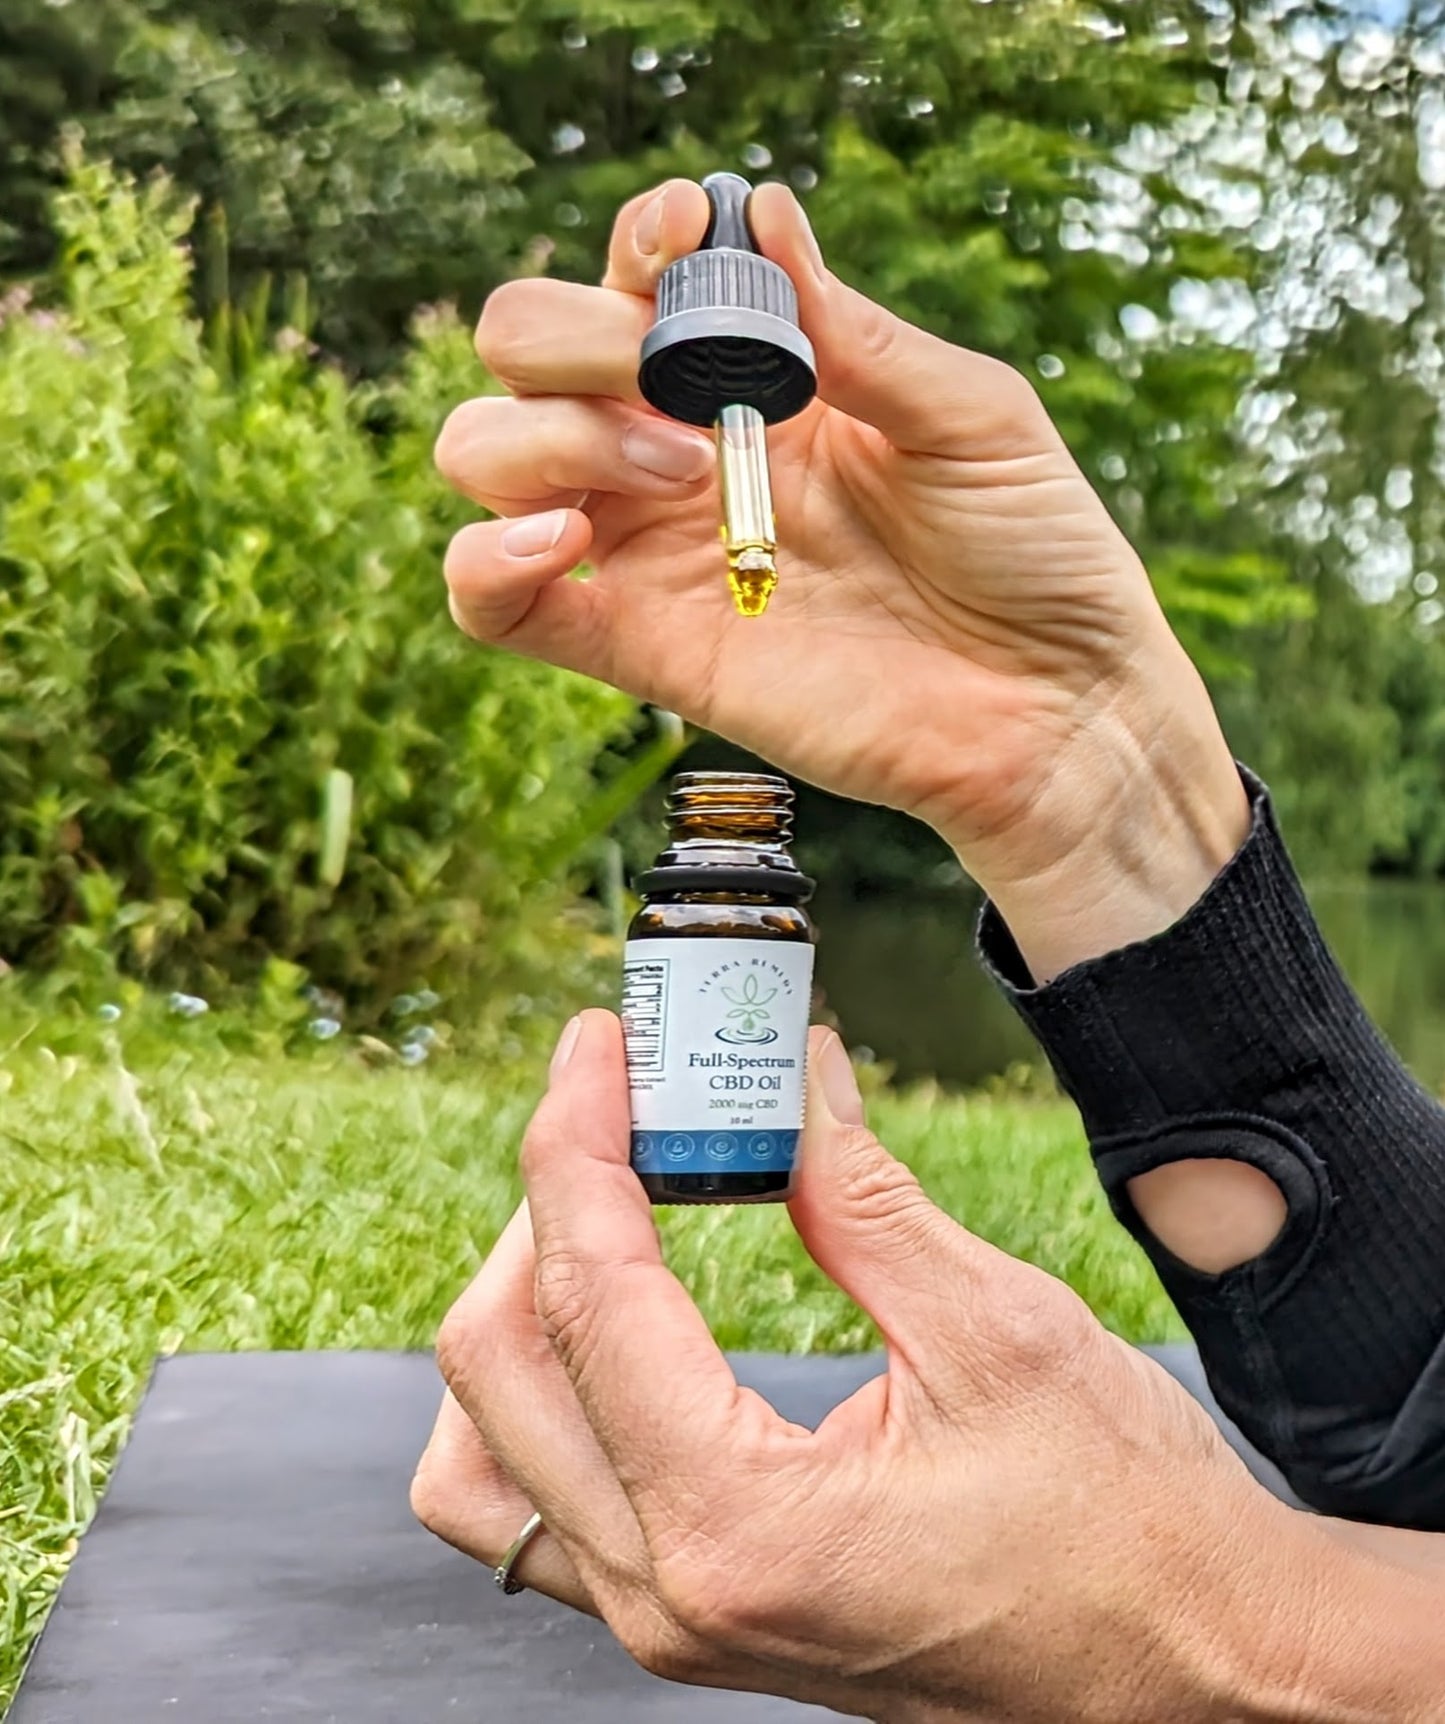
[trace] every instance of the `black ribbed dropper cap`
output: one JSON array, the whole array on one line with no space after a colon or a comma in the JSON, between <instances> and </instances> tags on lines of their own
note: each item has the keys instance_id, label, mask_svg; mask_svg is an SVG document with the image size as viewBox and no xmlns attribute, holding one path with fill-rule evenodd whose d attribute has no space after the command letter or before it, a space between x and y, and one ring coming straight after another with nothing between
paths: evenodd
<instances>
[{"instance_id":1,"label":"black ribbed dropper cap","mask_svg":"<svg viewBox=\"0 0 1445 1724\"><path fill-rule=\"evenodd\" d=\"M658 282L655 323L644 338L638 384L646 401L672 418L710 428L726 405L751 405L771 424L788 419L808 405L817 390L813 349L798 325L797 293L786 272L759 253L747 220L747 204L752 188L747 180L733 173L714 173L702 182L713 212L700 248L671 265Z\"/></svg>"}]
</instances>

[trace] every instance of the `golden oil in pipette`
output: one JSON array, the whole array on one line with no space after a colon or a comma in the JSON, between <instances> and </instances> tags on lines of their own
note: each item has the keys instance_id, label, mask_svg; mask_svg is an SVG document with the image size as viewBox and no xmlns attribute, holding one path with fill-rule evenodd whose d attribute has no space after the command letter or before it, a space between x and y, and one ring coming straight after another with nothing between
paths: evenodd
<instances>
[{"instance_id":1,"label":"golden oil in pipette","mask_svg":"<svg viewBox=\"0 0 1445 1724\"><path fill-rule=\"evenodd\" d=\"M761 617L777 585L776 535L766 443L766 425L761 413L749 405L724 406L716 423L723 519L721 535L727 559L729 584L736 610L744 617Z\"/></svg>"},{"instance_id":2,"label":"golden oil in pipette","mask_svg":"<svg viewBox=\"0 0 1445 1724\"><path fill-rule=\"evenodd\" d=\"M752 618L763 614L776 587L778 580L774 555L768 547L761 545L745 545L738 547L727 545L727 553L729 585L737 612L742 616ZM726 546L727 530L724 526L722 536Z\"/></svg>"}]
</instances>

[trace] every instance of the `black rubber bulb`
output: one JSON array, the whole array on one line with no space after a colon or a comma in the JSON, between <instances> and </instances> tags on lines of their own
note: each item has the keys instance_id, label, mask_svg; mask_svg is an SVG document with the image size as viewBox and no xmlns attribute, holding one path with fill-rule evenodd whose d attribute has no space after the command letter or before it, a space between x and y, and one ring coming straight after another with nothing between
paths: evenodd
<instances>
[{"instance_id":1,"label":"black rubber bulb","mask_svg":"<svg viewBox=\"0 0 1445 1724\"><path fill-rule=\"evenodd\" d=\"M789 419L805 408L817 392L813 349L798 324L797 292L785 271L759 253L748 219L749 181L733 173L715 173L702 182L713 212L700 248L667 268L658 284L655 321L643 344L638 386L646 400L664 414L695 425L713 427L724 406L752 405L769 424Z\"/></svg>"}]
</instances>

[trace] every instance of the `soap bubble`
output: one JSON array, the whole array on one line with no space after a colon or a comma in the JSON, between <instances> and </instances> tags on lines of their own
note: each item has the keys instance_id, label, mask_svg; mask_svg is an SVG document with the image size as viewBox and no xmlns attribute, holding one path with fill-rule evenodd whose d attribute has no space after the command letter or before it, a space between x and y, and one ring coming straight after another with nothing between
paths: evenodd
<instances>
[{"instance_id":1,"label":"soap bubble","mask_svg":"<svg viewBox=\"0 0 1445 1724\"><path fill-rule=\"evenodd\" d=\"M99 1020L105 1023L115 1023L122 1017L122 1008L114 1003L107 1002L98 1007L96 1015Z\"/></svg>"},{"instance_id":2,"label":"soap bubble","mask_svg":"<svg viewBox=\"0 0 1445 1724\"><path fill-rule=\"evenodd\" d=\"M800 191L810 191L817 186L819 177L815 168L805 164L792 168L789 177L793 186Z\"/></svg>"},{"instance_id":3,"label":"soap bubble","mask_svg":"<svg viewBox=\"0 0 1445 1724\"><path fill-rule=\"evenodd\" d=\"M421 1011L430 1011L436 1008L440 1003L440 995L428 988L422 988L415 996L416 1008Z\"/></svg>"},{"instance_id":4,"label":"soap bubble","mask_svg":"<svg viewBox=\"0 0 1445 1724\"><path fill-rule=\"evenodd\" d=\"M588 37L580 25L574 23L567 26L562 35L562 43L565 49L571 52L581 51L587 47Z\"/></svg>"},{"instance_id":5,"label":"soap bubble","mask_svg":"<svg viewBox=\"0 0 1445 1724\"><path fill-rule=\"evenodd\" d=\"M574 123L569 122L558 126L552 133L552 153L560 155L573 153L581 148L586 142L586 132Z\"/></svg>"},{"instance_id":6,"label":"soap bubble","mask_svg":"<svg viewBox=\"0 0 1445 1724\"><path fill-rule=\"evenodd\" d=\"M922 96L910 96L905 103L905 110L910 118L921 118L931 115L935 110L935 105L932 100Z\"/></svg>"},{"instance_id":7,"label":"soap bubble","mask_svg":"<svg viewBox=\"0 0 1445 1724\"><path fill-rule=\"evenodd\" d=\"M1051 354L1043 354L1038 357L1036 364L1040 375L1047 380L1054 380L1064 375L1066 370L1065 364L1058 356Z\"/></svg>"},{"instance_id":8,"label":"soap bubble","mask_svg":"<svg viewBox=\"0 0 1445 1724\"><path fill-rule=\"evenodd\" d=\"M342 1027L339 1021L330 1017L319 1017L311 1021L308 1027L312 1036L319 1041L329 1041L339 1034Z\"/></svg>"},{"instance_id":9,"label":"soap bubble","mask_svg":"<svg viewBox=\"0 0 1445 1724\"><path fill-rule=\"evenodd\" d=\"M408 1042L400 1049L399 1056L402 1063L409 1067L418 1066L426 1061L429 1051L427 1047L417 1042Z\"/></svg>"},{"instance_id":10,"label":"soap bubble","mask_svg":"<svg viewBox=\"0 0 1445 1724\"><path fill-rule=\"evenodd\" d=\"M764 144L753 142L744 146L741 152L741 158L744 164L751 169L758 170L764 169L771 165L773 159L772 152Z\"/></svg>"},{"instance_id":11,"label":"soap bubble","mask_svg":"<svg viewBox=\"0 0 1445 1724\"><path fill-rule=\"evenodd\" d=\"M660 56L657 50L650 46L639 46L632 51L631 64L634 71L641 73L654 72L660 63Z\"/></svg>"},{"instance_id":12,"label":"soap bubble","mask_svg":"<svg viewBox=\"0 0 1445 1724\"><path fill-rule=\"evenodd\" d=\"M657 81L657 86L661 94L668 99L674 99L687 91L687 85L685 80L678 72L669 70L660 75Z\"/></svg>"},{"instance_id":13,"label":"soap bubble","mask_svg":"<svg viewBox=\"0 0 1445 1724\"><path fill-rule=\"evenodd\" d=\"M167 1002L168 1010L173 1014L190 1020L206 1014L210 1009L207 1001L203 998L176 991L169 995Z\"/></svg>"},{"instance_id":14,"label":"soap bubble","mask_svg":"<svg viewBox=\"0 0 1445 1724\"><path fill-rule=\"evenodd\" d=\"M437 1043L437 1032L429 1025L417 1025L410 1029L404 1039L403 1046L418 1046L429 1049Z\"/></svg>"}]
</instances>

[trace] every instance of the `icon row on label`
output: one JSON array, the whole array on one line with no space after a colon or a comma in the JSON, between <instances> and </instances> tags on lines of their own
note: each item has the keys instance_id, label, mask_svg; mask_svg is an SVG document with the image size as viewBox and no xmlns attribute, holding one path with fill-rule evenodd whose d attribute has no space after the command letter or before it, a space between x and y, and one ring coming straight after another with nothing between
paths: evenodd
<instances>
[{"instance_id":1,"label":"icon row on label","mask_svg":"<svg viewBox=\"0 0 1445 1724\"><path fill-rule=\"evenodd\" d=\"M778 1152L777 1134L762 1131L751 1135L735 1132L718 1132L710 1134L695 1134L675 1132L663 1135L660 1146L663 1154L668 1160L679 1162L689 1159L700 1151L719 1164L735 1161L746 1152L759 1162L769 1160Z\"/></svg>"}]
</instances>

